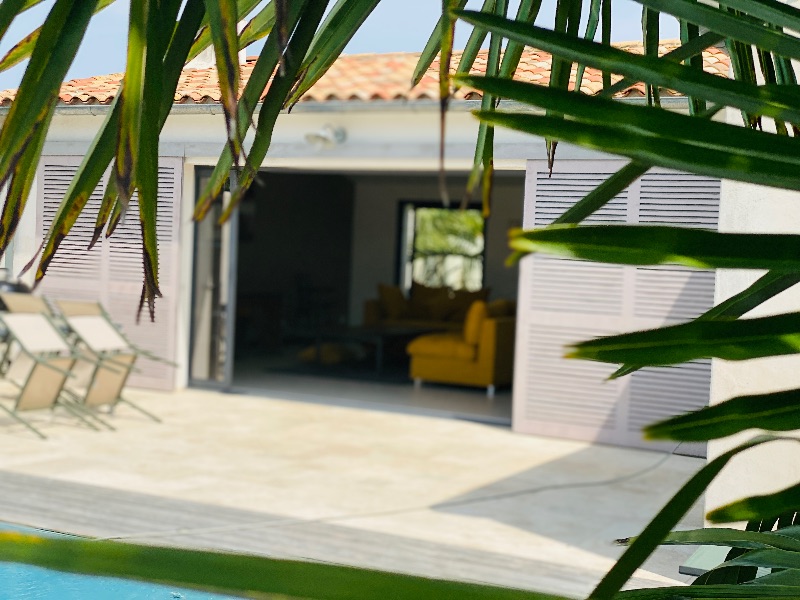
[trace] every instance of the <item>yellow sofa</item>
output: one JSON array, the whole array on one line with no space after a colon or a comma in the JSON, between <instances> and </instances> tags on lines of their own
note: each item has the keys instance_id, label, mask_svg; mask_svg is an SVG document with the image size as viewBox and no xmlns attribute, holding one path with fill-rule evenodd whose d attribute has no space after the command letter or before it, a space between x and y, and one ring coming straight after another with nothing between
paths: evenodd
<instances>
[{"instance_id":1,"label":"yellow sofa","mask_svg":"<svg viewBox=\"0 0 800 600\"><path fill-rule=\"evenodd\" d=\"M515 327L514 303L506 303L503 311L498 303L494 303L491 312L484 301L474 301L469 310L462 331L428 334L417 337L408 344L407 351L411 358L410 376L418 387L424 381L480 387L486 387L488 396L492 399L497 385L506 385L512 383Z\"/></svg>"},{"instance_id":2,"label":"yellow sofa","mask_svg":"<svg viewBox=\"0 0 800 600\"><path fill-rule=\"evenodd\" d=\"M365 301L363 324L368 327L398 327L427 329L431 331L458 331L462 329L466 314L473 301L478 300L487 300L490 290L486 288L474 291L460 290L451 290L445 287L430 287L414 282L407 298L398 286L378 284L378 297Z\"/></svg>"}]
</instances>

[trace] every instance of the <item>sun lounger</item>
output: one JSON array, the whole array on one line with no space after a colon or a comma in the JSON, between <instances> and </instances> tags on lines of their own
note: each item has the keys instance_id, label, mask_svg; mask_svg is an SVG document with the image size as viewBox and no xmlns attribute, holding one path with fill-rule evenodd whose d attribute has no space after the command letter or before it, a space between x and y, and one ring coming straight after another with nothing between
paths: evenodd
<instances>
[{"instance_id":1,"label":"sun lounger","mask_svg":"<svg viewBox=\"0 0 800 600\"><path fill-rule=\"evenodd\" d=\"M0 293L0 300L5 307L5 310L10 313L30 313L51 314L50 307L42 297L27 293L13 292Z\"/></svg>"},{"instance_id":2,"label":"sun lounger","mask_svg":"<svg viewBox=\"0 0 800 600\"><path fill-rule=\"evenodd\" d=\"M134 352L139 356L175 367L177 364L140 347L136 346L113 321L110 316L101 304L97 302L57 300L54 303L63 318L82 316L102 316L108 323L128 345L129 349Z\"/></svg>"},{"instance_id":3,"label":"sun lounger","mask_svg":"<svg viewBox=\"0 0 800 600\"><path fill-rule=\"evenodd\" d=\"M19 414L28 411L48 409L52 410L60 405L91 428L99 429L89 417L64 394L64 386L78 357L59 331L45 315L34 313L19 313L1 315L0 320L6 330L9 340L17 344L20 350L16 357L6 379L20 389L11 409L0 402L0 408L40 437L46 439L45 435ZM92 417L96 422L107 425L102 419Z\"/></svg>"},{"instance_id":4,"label":"sun lounger","mask_svg":"<svg viewBox=\"0 0 800 600\"><path fill-rule=\"evenodd\" d=\"M93 409L107 405L110 413L120 401L126 404L159 423L159 418L129 400L122 397L122 392L129 376L140 353L121 334L103 314L81 314L70 316L68 307L63 313L64 322L74 335L76 344L92 366L88 375L79 387L71 385L67 388L85 408ZM56 304L62 309L62 302Z\"/></svg>"},{"instance_id":5,"label":"sun lounger","mask_svg":"<svg viewBox=\"0 0 800 600\"><path fill-rule=\"evenodd\" d=\"M65 317L72 316L86 316L90 315L97 316L108 316L100 303L96 302L85 301L57 300L55 303L60 313Z\"/></svg>"},{"instance_id":6,"label":"sun lounger","mask_svg":"<svg viewBox=\"0 0 800 600\"><path fill-rule=\"evenodd\" d=\"M113 322L100 303L84 301L58 300L53 303L58 312L59 327L63 327L68 342L78 349L80 355L72 368L72 376L63 389L78 405L87 410L96 418L96 409L105 406L111 411L122 401L158 423L159 418L130 401L122 397L122 392L131 372L135 370L134 364L140 356L170 364L174 364L137 347L129 341ZM9 293L0 296L10 312L50 314L50 307L43 298L27 294ZM5 363L8 363L9 352L7 348ZM104 426L111 426L103 421Z\"/></svg>"},{"instance_id":7,"label":"sun lounger","mask_svg":"<svg viewBox=\"0 0 800 600\"><path fill-rule=\"evenodd\" d=\"M29 313L50 315L50 308L43 298L26 293L12 292L0 293L0 304L6 312L13 313ZM3 334L0 334L0 344L2 344L2 351L0 361L0 374L5 374L10 364L15 351L11 340Z\"/></svg>"}]
</instances>

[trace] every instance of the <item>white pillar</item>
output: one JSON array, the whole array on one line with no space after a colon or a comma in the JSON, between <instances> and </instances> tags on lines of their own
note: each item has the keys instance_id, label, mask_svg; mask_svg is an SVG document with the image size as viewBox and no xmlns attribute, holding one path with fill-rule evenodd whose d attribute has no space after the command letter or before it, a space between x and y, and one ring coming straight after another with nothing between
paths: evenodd
<instances>
[{"instance_id":1,"label":"white pillar","mask_svg":"<svg viewBox=\"0 0 800 600\"><path fill-rule=\"evenodd\" d=\"M800 480L800 444L779 442L752 449L735 458L711 486L706 495L707 510L746 496L768 493L793 485ZM720 232L800 233L800 193L729 181L723 181L720 211ZM731 362L715 360L712 369L711 403L715 404L738 395L764 393L800 387L800 355ZM744 289L763 272L720 270L717 275L717 303ZM786 291L749 313L747 318L800 310L800 285ZM709 444L709 460L717 456L758 432L754 430ZM737 111L729 111L728 122L741 121Z\"/></svg>"}]
</instances>

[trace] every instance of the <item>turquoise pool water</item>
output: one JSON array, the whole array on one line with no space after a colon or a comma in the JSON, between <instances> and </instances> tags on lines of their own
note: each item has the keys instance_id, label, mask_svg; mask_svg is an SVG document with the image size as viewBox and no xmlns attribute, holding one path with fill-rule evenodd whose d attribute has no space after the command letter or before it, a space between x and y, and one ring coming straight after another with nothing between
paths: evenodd
<instances>
[{"instance_id":1,"label":"turquoise pool water","mask_svg":"<svg viewBox=\"0 0 800 600\"><path fill-rule=\"evenodd\" d=\"M103 577L95 577L59 572L32 566L0 562L0 600L227 600L231 597L160 585ZM35 530L0 523L0 531L20 531L43 534Z\"/></svg>"}]
</instances>

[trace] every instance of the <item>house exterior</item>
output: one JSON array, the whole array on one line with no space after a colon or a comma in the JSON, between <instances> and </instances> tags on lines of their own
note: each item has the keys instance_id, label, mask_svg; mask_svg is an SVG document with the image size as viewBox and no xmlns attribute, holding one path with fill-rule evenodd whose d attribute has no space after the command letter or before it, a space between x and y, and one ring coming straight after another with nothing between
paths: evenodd
<instances>
[{"instance_id":1,"label":"house exterior","mask_svg":"<svg viewBox=\"0 0 800 600\"><path fill-rule=\"evenodd\" d=\"M331 292L323 276L333 274L347 285L330 300L339 321L359 325L364 301L374 296L377 284L396 280L402 204L438 200L438 65L434 64L417 87L408 89L417 54L344 55L291 112L280 115L264 169L268 182L252 194L276 212L262 213L258 202L242 205L243 218L233 228L215 229L212 219L196 226L190 219L197 194L225 143L225 127L214 67L184 70L160 143L159 229L162 293L155 323L135 324L135 311L141 287L141 260L135 240L136 218L126 218L116 234L86 253L102 191L99 187L40 287L41 294L74 299L99 299L135 342L177 363L178 367L144 362L135 384L162 389L229 382L235 310L252 331L268 326L262 315L279 315L291 302L297 311L298 289ZM499 128L495 143L496 186L492 214L487 225L484 284L495 297L518 300L516 367L512 394L515 430L641 446L638 432L644 422L707 404L711 379L710 362L665 370L645 370L623 382L603 383L610 371L606 366L563 361L559 348L581 338L689 319L711 306L715 292L714 274L675 268L630 268L537 257L526 258L519 270L505 268L506 232L511 226L543 226L626 162L562 143L552 177L546 170L543 141ZM108 111L121 74L65 82L41 160L36 184L7 264L17 274L36 251L72 176ZM722 187L718 180L654 169L592 218L594 222L671 223L716 228ZM478 93L464 88L456 93L447 117L446 160L451 197L460 198L472 161L477 123L469 111L479 107ZM268 229L280 210L315 244L298 247L292 257L304 266L289 277L272 270L283 258L260 248L264 239L298 238L291 228ZM529 49L523 56L516 78L545 84L549 79L550 55ZM704 55L707 71L727 75L729 60L722 49L712 48ZM588 68L581 89L590 93L601 89L601 73ZM643 102L641 83L619 94L620 101ZM679 111L687 110L685 98L666 94L662 103ZM0 92L0 107L13 103L13 91ZM250 58L241 69L246 81L254 63ZM478 71L486 64L483 53L476 62ZM664 42L663 53L677 45Z\"/></svg>"}]
</instances>

